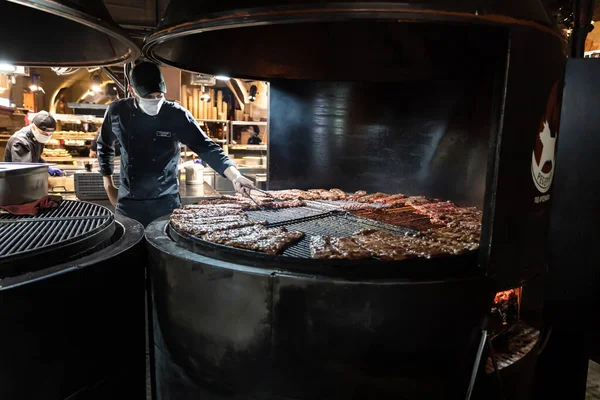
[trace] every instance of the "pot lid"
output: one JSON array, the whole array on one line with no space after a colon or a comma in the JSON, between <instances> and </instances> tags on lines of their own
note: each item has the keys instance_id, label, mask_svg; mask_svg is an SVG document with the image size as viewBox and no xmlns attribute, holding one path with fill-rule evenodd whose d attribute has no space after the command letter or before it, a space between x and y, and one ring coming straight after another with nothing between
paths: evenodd
<instances>
[{"instance_id":1,"label":"pot lid","mask_svg":"<svg viewBox=\"0 0 600 400\"><path fill-rule=\"evenodd\" d=\"M0 29L0 61L16 65L33 66L58 66L81 67L120 64L133 61L139 57L141 50L113 20L102 0L0 0L0 15L4 16Z\"/></svg>"}]
</instances>

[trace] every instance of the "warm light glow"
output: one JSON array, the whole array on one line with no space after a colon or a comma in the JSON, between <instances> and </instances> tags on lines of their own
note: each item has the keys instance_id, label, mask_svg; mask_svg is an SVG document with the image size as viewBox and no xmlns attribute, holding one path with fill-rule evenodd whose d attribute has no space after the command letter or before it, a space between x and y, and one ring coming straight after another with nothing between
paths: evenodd
<instances>
[{"instance_id":1,"label":"warm light glow","mask_svg":"<svg viewBox=\"0 0 600 400\"><path fill-rule=\"evenodd\" d=\"M96 93L98 93L102 92L102 89L100 85L92 85L91 88L92 91Z\"/></svg>"},{"instance_id":2,"label":"warm light glow","mask_svg":"<svg viewBox=\"0 0 600 400\"><path fill-rule=\"evenodd\" d=\"M518 319L519 317L521 307L522 287L511 289L505 291L499 292L495 295L494 302L494 306L496 310L501 313L506 313L506 306L510 304L516 305L517 317ZM507 320L502 323L507 325Z\"/></svg>"},{"instance_id":3,"label":"warm light glow","mask_svg":"<svg viewBox=\"0 0 600 400\"><path fill-rule=\"evenodd\" d=\"M45 93L42 87L34 84L29 86L30 91L34 92L38 92L39 91Z\"/></svg>"},{"instance_id":4,"label":"warm light glow","mask_svg":"<svg viewBox=\"0 0 600 400\"><path fill-rule=\"evenodd\" d=\"M232 78L225 76L221 75L217 75L215 78L220 81L228 81Z\"/></svg>"},{"instance_id":5,"label":"warm light glow","mask_svg":"<svg viewBox=\"0 0 600 400\"><path fill-rule=\"evenodd\" d=\"M0 72L7 73L11 73L15 72L16 68L14 65L8 63L2 62L0 62Z\"/></svg>"}]
</instances>

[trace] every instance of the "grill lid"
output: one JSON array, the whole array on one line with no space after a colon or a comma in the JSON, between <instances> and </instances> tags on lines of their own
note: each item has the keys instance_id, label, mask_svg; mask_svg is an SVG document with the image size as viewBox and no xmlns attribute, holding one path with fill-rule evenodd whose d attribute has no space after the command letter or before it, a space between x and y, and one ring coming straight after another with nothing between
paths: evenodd
<instances>
[{"instance_id":1,"label":"grill lid","mask_svg":"<svg viewBox=\"0 0 600 400\"><path fill-rule=\"evenodd\" d=\"M466 30L472 34L474 26L490 25L501 26L523 24L550 31L556 29L541 0L525 0L411 1L378 2L374 1L258 0L250 3L237 0L213 1L202 0L198 1L172 0L156 32L145 41L144 52L150 59L191 71L244 78L271 79L275 78L343 80L389 80L411 67L416 71L448 59L462 59L470 51L468 42L477 40L465 35L465 29L455 29L450 23L467 24ZM430 22L424 29L407 22ZM217 53L219 57L204 57L201 55Z\"/></svg>"},{"instance_id":2,"label":"grill lid","mask_svg":"<svg viewBox=\"0 0 600 400\"><path fill-rule=\"evenodd\" d=\"M74 258L79 254L99 245L110 238L115 230L113 214L106 208L95 204L78 201L62 201L58 208L45 211L34 217L30 216L15 216L8 214L0 214L0 279L7 277L48 267Z\"/></svg>"},{"instance_id":3,"label":"grill lid","mask_svg":"<svg viewBox=\"0 0 600 400\"><path fill-rule=\"evenodd\" d=\"M0 29L0 60L14 64L32 66L62 66L77 67L109 65L133 61L140 56L141 50L112 19L102 0L0 0L0 15L4 16Z\"/></svg>"}]
</instances>

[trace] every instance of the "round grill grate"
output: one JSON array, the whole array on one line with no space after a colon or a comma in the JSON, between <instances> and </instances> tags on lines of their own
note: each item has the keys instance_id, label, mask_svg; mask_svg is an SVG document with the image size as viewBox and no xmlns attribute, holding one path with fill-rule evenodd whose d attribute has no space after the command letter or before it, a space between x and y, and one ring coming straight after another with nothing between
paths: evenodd
<instances>
[{"instance_id":1,"label":"round grill grate","mask_svg":"<svg viewBox=\"0 0 600 400\"><path fill-rule=\"evenodd\" d=\"M111 237L114 232L114 217L109 209L95 204L79 201L63 201L58 208L44 211L36 216L15 216L8 214L0 214L0 278L50 266L73 259L79 254L97 246Z\"/></svg>"}]
</instances>

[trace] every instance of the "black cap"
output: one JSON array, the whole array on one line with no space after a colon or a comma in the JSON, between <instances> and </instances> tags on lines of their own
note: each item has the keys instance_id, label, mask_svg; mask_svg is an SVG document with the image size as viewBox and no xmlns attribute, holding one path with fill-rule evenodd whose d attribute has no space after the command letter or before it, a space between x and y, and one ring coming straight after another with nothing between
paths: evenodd
<instances>
[{"instance_id":1,"label":"black cap","mask_svg":"<svg viewBox=\"0 0 600 400\"><path fill-rule=\"evenodd\" d=\"M44 111L40 111L32 120L33 124L37 126L40 129L46 132L54 132L56 129L56 120L48 112Z\"/></svg>"},{"instance_id":2,"label":"black cap","mask_svg":"<svg viewBox=\"0 0 600 400\"><path fill-rule=\"evenodd\" d=\"M157 92L166 93L166 87L162 73L158 65L150 62L142 62L136 65L135 65L130 74L130 78L131 84L139 96L144 97L152 93Z\"/></svg>"}]
</instances>

